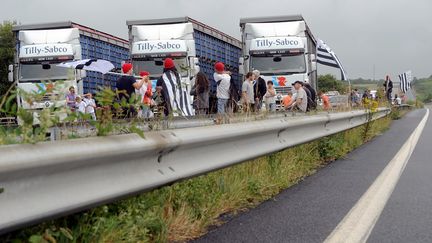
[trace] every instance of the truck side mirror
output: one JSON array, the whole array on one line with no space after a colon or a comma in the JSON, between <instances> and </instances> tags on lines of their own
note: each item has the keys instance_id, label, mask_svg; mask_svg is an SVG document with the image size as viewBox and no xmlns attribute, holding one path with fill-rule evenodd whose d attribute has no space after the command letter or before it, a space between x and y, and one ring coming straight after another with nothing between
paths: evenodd
<instances>
[{"instance_id":1,"label":"truck side mirror","mask_svg":"<svg viewBox=\"0 0 432 243\"><path fill-rule=\"evenodd\" d=\"M10 82L14 82L14 65L12 64L8 66L8 81Z\"/></svg>"},{"instance_id":2,"label":"truck side mirror","mask_svg":"<svg viewBox=\"0 0 432 243\"><path fill-rule=\"evenodd\" d=\"M310 54L310 59L312 62L316 62L316 54Z\"/></svg>"},{"instance_id":3,"label":"truck side mirror","mask_svg":"<svg viewBox=\"0 0 432 243\"><path fill-rule=\"evenodd\" d=\"M243 75L245 74L244 69L244 61L245 61L244 57L240 57L239 60L239 74Z\"/></svg>"},{"instance_id":4,"label":"truck side mirror","mask_svg":"<svg viewBox=\"0 0 432 243\"><path fill-rule=\"evenodd\" d=\"M313 70L309 70L312 72L317 70L317 64L316 60L315 60L311 62L311 69Z\"/></svg>"}]
</instances>

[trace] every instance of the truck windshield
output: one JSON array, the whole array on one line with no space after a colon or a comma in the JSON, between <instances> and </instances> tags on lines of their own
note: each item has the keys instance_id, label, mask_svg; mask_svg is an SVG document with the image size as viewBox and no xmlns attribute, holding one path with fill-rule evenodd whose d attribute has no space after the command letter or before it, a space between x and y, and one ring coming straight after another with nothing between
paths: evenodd
<instances>
[{"instance_id":1,"label":"truck windshield","mask_svg":"<svg viewBox=\"0 0 432 243\"><path fill-rule=\"evenodd\" d=\"M251 69L254 70L254 69L258 70L263 74L278 74L280 75L285 74L298 73L302 73L306 72L306 68L305 57L302 53L298 55L280 56L251 56Z\"/></svg>"},{"instance_id":2,"label":"truck windshield","mask_svg":"<svg viewBox=\"0 0 432 243\"><path fill-rule=\"evenodd\" d=\"M150 72L151 76L161 76L163 72L163 59L134 59L136 60L133 60L134 74L138 76L140 71L146 71ZM187 60L186 58L181 58L179 59L173 59L176 67L182 77L187 77L188 73L188 69Z\"/></svg>"},{"instance_id":3,"label":"truck windshield","mask_svg":"<svg viewBox=\"0 0 432 243\"><path fill-rule=\"evenodd\" d=\"M40 64L20 64L20 82L31 81L35 81L58 80L62 80L67 79L70 72L71 71L66 68L62 67L58 67L57 68L56 63L49 64L49 69L47 65L44 70L43 64L38 63Z\"/></svg>"}]
</instances>

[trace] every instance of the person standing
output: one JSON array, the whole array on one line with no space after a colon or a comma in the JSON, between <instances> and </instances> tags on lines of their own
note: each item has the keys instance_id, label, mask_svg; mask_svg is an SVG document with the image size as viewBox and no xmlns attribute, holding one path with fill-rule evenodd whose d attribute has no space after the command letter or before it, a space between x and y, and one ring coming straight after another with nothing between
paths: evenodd
<instances>
[{"instance_id":1,"label":"person standing","mask_svg":"<svg viewBox=\"0 0 432 243\"><path fill-rule=\"evenodd\" d=\"M205 115L208 113L209 105L209 94L210 84L208 79L203 72L199 72L196 76L195 83L191 90L190 94L194 96L194 107L197 112L198 115Z\"/></svg>"},{"instance_id":2,"label":"person standing","mask_svg":"<svg viewBox=\"0 0 432 243\"><path fill-rule=\"evenodd\" d=\"M360 105L360 95L358 91L358 89L354 89L352 92L351 97L352 106L356 106Z\"/></svg>"},{"instance_id":3,"label":"person standing","mask_svg":"<svg viewBox=\"0 0 432 243\"><path fill-rule=\"evenodd\" d=\"M229 90L230 88L231 72L227 71L225 71L225 65L221 62L217 62L214 66L215 71L214 74L214 79L217 85L217 94L216 92L217 100L217 112L219 115L223 115L226 113L226 109L227 103L230 97Z\"/></svg>"},{"instance_id":4,"label":"person standing","mask_svg":"<svg viewBox=\"0 0 432 243\"><path fill-rule=\"evenodd\" d=\"M95 112L96 106L95 100L93 99L93 95L90 93L89 93L85 95L84 96L83 100L86 105L85 108L85 112L86 114L90 114L93 121L97 121Z\"/></svg>"},{"instance_id":5,"label":"person standing","mask_svg":"<svg viewBox=\"0 0 432 243\"><path fill-rule=\"evenodd\" d=\"M165 116L172 114L175 116L190 116L194 115L189 93L186 89L182 87L182 79L175 66L174 60L170 58L166 58L164 61L164 68L162 76L157 80L157 90L160 90L165 104Z\"/></svg>"},{"instance_id":6,"label":"person standing","mask_svg":"<svg viewBox=\"0 0 432 243\"><path fill-rule=\"evenodd\" d=\"M80 96L76 96L75 101L76 102L75 105L77 110L76 110L78 114L83 115L85 114L86 110L86 104L82 99Z\"/></svg>"},{"instance_id":7,"label":"person standing","mask_svg":"<svg viewBox=\"0 0 432 243\"><path fill-rule=\"evenodd\" d=\"M66 96L66 104L68 108L72 111L75 111L76 105L76 95L74 86L71 86L70 85L68 94Z\"/></svg>"},{"instance_id":8,"label":"person standing","mask_svg":"<svg viewBox=\"0 0 432 243\"><path fill-rule=\"evenodd\" d=\"M260 76L260 71L258 70L254 70L253 73L255 77L255 79L253 83L254 88L255 110L256 112L260 111L260 110L262 106L262 102L265 94L266 94L267 90L266 83L264 79Z\"/></svg>"},{"instance_id":9,"label":"person standing","mask_svg":"<svg viewBox=\"0 0 432 243\"><path fill-rule=\"evenodd\" d=\"M315 110L317 105L316 104L316 96L317 94L314 88L306 81L303 82L303 87L307 93L308 95L308 110ZM309 94L308 92L309 90Z\"/></svg>"},{"instance_id":10,"label":"person standing","mask_svg":"<svg viewBox=\"0 0 432 243\"><path fill-rule=\"evenodd\" d=\"M132 75L133 71L133 67L131 63L126 63L122 65L122 70L125 75L121 76L117 81L116 86L117 92L117 96L120 103L126 102L127 106L123 111L123 115L127 117L127 116L131 117L135 114L135 110L134 105L129 103L135 103L135 89L138 90L142 87L143 83L143 79L136 83L136 79Z\"/></svg>"},{"instance_id":11,"label":"person standing","mask_svg":"<svg viewBox=\"0 0 432 243\"><path fill-rule=\"evenodd\" d=\"M303 83L300 81L295 81L295 82L291 84L293 85L296 91L296 97L294 102L291 107L293 108L291 109L295 109L302 112L307 112L308 100L308 98L305 90L303 87Z\"/></svg>"},{"instance_id":12,"label":"person standing","mask_svg":"<svg viewBox=\"0 0 432 243\"><path fill-rule=\"evenodd\" d=\"M141 103L142 103L141 110L141 117L145 118L149 118L153 117L153 114L151 110L153 92L152 91L152 82L151 82L149 77L150 73L146 71L141 71L140 74L141 79L142 77L143 83L143 84L139 91Z\"/></svg>"},{"instance_id":13,"label":"person standing","mask_svg":"<svg viewBox=\"0 0 432 243\"><path fill-rule=\"evenodd\" d=\"M312 94L310 93L312 92L308 91L310 90L304 87L304 83L302 82L301 82L303 90L305 91L307 98L307 111L310 111L311 109Z\"/></svg>"},{"instance_id":14,"label":"person standing","mask_svg":"<svg viewBox=\"0 0 432 243\"><path fill-rule=\"evenodd\" d=\"M254 97L254 87L253 83L255 78L253 73L252 72L248 72L245 77L246 78L242 85L242 100L243 108L245 112L254 111L255 98Z\"/></svg>"},{"instance_id":15,"label":"person standing","mask_svg":"<svg viewBox=\"0 0 432 243\"><path fill-rule=\"evenodd\" d=\"M389 75L386 75L386 79L383 85L385 88L386 96L388 101L391 103L392 97L393 82L391 80Z\"/></svg>"},{"instance_id":16,"label":"person standing","mask_svg":"<svg viewBox=\"0 0 432 243\"><path fill-rule=\"evenodd\" d=\"M122 70L125 75L122 76L117 80L116 87L118 93L118 97L120 101L123 100L129 101L133 96L135 93L135 89L139 90L142 86L144 81L142 80L136 83L136 79L132 76L133 71L133 67L131 63L126 63L122 65Z\"/></svg>"},{"instance_id":17,"label":"person standing","mask_svg":"<svg viewBox=\"0 0 432 243\"><path fill-rule=\"evenodd\" d=\"M271 112L275 112L276 110L276 92L273 86L273 81L269 80L268 82L267 80L267 90L264 96L265 100L266 107L267 111Z\"/></svg>"}]
</instances>

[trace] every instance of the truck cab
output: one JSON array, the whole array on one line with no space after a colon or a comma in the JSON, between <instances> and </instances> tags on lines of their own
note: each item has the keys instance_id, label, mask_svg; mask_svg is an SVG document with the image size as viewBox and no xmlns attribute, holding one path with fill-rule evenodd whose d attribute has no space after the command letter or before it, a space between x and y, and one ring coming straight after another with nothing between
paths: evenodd
<instances>
[{"instance_id":1,"label":"truck cab","mask_svg":"<svg viewBox=\"0 0 432 243\"><path fill-rule=\"evenodd\" d=\"M213 79L214 68L214 64L220 61L224 63L227 70L232 72L231 76L234 83L239 87L241 86L238 61L241 54L241 42L238 40L216 29L196 20L186 16L186 17L144 20L127 21L129 32L130 55L134 69L134 74L138 75L139 71L146 70L150 72L154 88L156 79L162 75L163 69L163 60L168 57L173 59L179 72L182 77L182 88L184 92L189 92L193 85L196 74L200 71L206 75L210 82L210 96L216 95L216 83ZM210 109L215 108L210 100ZM189 97L192 103L193 97Z\"/></svg>"},{"instance_id":2,"label":"truck cab","mask_svg":"<svg viewBox=\"0 0 432 243\"><path fill-rule=\"evenodd\" d=\"M286 95L292 88L290 84L297 80L307 81L316 89L317 72L316 67L316 41L308 27L302 16L298 15L292 16L267 17L259 18L245 18L241 19L240 24L242 33L243 51L243 55L240 59L240 69L244 73L254 70L259 70L265 81L273 81L276 92L280 95Z\"/></svg>"},{"instance_id":3,"label":"truck cab","mask_svg":"<svg viewBox=\"0 0 432 243\"><path fill-rule=\"evenodd\" d=\"M18 107L22 109L26 109L32 112L34 120L34 124L39 124L38 120L40 111L45 108L58 107L56 108L66 107L66 101L65 97L70 86L74 86L78 94L82 94L83 90L82 85L79 81L81 78L81 71L71 70L56 66L57 64L68 61L81 59L81 48L79 40L79 30L75 28L59 29L39 29L35 30L36 26L18 26L14 28L16 39L15 78L18 89L25 92L18 92L17 101ZM29 102L24 95L26 93L41 93L43 94L39 99ZM61 119L66 118L66 111L57 113ZM17 123L22 124L19 118Z\"/></svg>"},{"instance_id":4,"label":"truck cab","mask_svg":"<svg viewBox=\"0 0 432 243\"><path fill-rule=\"evenodd\" d=\"M153 83L159 77L163 74L163 62L165 58L172 58L182 79L182 88L190 91L193 77L199 72L198 59L195 50L195 41L193 35L194 31L192 23L184 22L184 19L166 19L164 20L154 20L132 21L127 21L129 32L131 61L133 65L135 75L138 75L141 70L145 70L150 72Z\"/></svg>"}]
</instances>

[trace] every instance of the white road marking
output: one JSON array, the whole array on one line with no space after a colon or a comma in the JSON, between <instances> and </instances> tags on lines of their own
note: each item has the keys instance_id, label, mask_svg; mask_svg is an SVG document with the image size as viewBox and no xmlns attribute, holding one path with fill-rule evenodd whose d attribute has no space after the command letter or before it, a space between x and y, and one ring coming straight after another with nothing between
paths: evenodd
<instances>
[{"instance_id":1,"label":"white road marking","mask_svg":"<svg viewBox=\"0 0 432 243\"><path fill-rule=\"evenodd\" d=\"M361 242L366 242L376 223L379 218L399 179L405 168L407 163L413 152L425 126L429 115L429 109L427 109L425 115L417 127L395 156L389 163L373 183L350 211L327 238L325 243L344 242L354 243Z\"/></svg>"}]
</instances>

